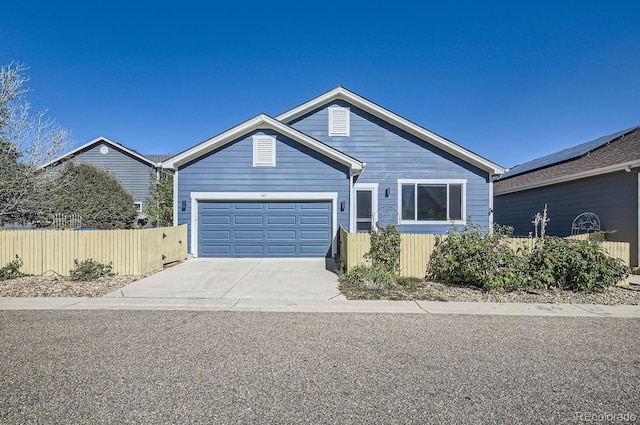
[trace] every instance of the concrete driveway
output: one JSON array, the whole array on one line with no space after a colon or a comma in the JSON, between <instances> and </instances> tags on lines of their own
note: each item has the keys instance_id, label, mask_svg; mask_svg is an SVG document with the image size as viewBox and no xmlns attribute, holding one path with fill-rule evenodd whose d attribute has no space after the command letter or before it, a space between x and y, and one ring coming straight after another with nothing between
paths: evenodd
<instances>
[{"instance_id":1,"label":"concrete driveway","mask_svg":"<svg viewBox=\"0 0 640 425\"><path fill-rule=\"evenodd\" d=\"M195 258L135 282L105 296L109 298L175 298L220 299L292 300L316 300L345 299L337 289L338 281L333 260L321 258L317 259L300 258L290 259L256 258L223 259L218 258Z\"/></svg>"}]
</instances>

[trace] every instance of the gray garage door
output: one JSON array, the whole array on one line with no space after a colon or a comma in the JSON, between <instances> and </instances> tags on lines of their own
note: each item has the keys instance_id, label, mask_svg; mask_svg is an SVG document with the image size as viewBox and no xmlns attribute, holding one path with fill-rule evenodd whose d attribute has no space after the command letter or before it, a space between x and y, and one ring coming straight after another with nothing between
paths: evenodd
<instances>
[{"instance_id":1,"label":"gray garage door","mask_svg":"<svg viewBox=\"0 0 640 425\"><path fill-rule=\"evenodd\" d=\"M198 256L203 257L324 257L330 254L332 237L331 232L331 203L327 201L283 202L236 202L200 201L198 209Z\"/></svg>"}]
</instances>

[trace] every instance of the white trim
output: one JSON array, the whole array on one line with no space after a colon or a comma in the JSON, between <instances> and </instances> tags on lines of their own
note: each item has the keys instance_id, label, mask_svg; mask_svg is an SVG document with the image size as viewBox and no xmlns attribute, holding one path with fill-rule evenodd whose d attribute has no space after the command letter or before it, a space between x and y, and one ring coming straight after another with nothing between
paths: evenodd
<instances>
[{"instance_id":1,"label":"white trim","mask_svg":"<svg viewBox=\"0 0 640 425\"><path fill-rule=\"evenodd\" d=\"M503 174L507 169L474 153L426 129L378 105L340 86L339 86L303 104L276 116L276 120L288 123L305 114L325 104L338 99L344 100L353 105L415 136L448 152L457 157L493 174Z\"/></svg>"},{"instance_id":2,"label":"white trim","mask_svg":"<svg viewBox=\"0 0 640 425\"><path fill-rule=\"evenodd\" d=\"M350 224L349 233L357 233L357 220L356 216L357 204L357 196L356 192L359 190L372 190L372 229L374 229L377 222L378 203L379 193L379 183L355 183L353 186L353 195L350 204Z\"/></svg>"},{"instance_id":3,"label":"white trim","mask_svg":"<svg viewBox=\"0 0 640 425\"><path fill-rule=\"evenodd\" d=\"M69 152L54 159L39 167L40 168L45 168L63 160L67 157L71 157L75 154L95 144L102 143L111 145L116 148L121 150L155 167L159 167L160 163L155 162L134 151L129 149L122 145L116 142L110 140L104 137L99 137Z\"/></svg>"},{"instance_id":4,"label":"white trim","mask_svg":"<svg viewBox=\"0 0 640 425\"><path fill-rule=\"evenodd\" d=\"M253 145L253 167L276 167L276 138L272 136L266 135L252 135ZM270 157L269 161L258 161L258 145L265 142L268 143L268 147L270 150Z\"/></svg>"},{"instance_id":5,"label":"white trim","mask_svg":"<svg viewBox=\"0 0 640 425\"><path fill-rule=\"evenodd\" d=\"M179 174L178 170L174 170L173 181L173 224L174 226L178 226L179 199L178 198L178 174Z\"/></svg>"},{"instance_id":6,"label":"white trim","mask_svg":"<svg viewBox=\"0 0 640 425\"><path fill-rule=\"evenodd\" d=\"M304 145L350 168L350 171L357 174L363 171L364 163L341 152L265 114L261 114L203 142L166 160L162 164L162 168L175 169L181 165L193 160L226 144L246 134L258 129L271 129Z\"/></svg>"},{"instance_id":7,"label":"white trim","mask_svg":"<svg viewBox=\"0 0 640 425\"><path fill-rule=\"evenodd\" d=\"M398 201L397 200L398 210L398 224L403 225L419 225L467 225L466 214L466 210L467 198L466 194L467 190L467 179L397 179ZM461 212L462 220L402 220L402 184L413 184L415 185L424 184L443 185L458 184L462 185L462 199ZM449 210L449 191L447 187L447 213ZM417 203L417 194L415 197Z\"/></svg>"},{"instance_id":8,"label":"white trim","mask_svg":"<svg viewBox=\"0 0 640 425\"><path fill-rule=\"evenodd\" d=\"M344 107L340 106L332 106L328 108L328 136L333 137L350 137L350 112L349 108ZM336 128L336 121L339 119L344 119L344 127L343 131L338 131ZM344 116L340 115L344 114Z\"/></svg>"},{"instance_id":9,"label":"white trim","mask_svg":"<svg viewBox=\"0 0 640 425\"><path fill-rule=\"evenodd\" d=\"M589 170L564 176L562 176L539 182L527 184L513 188L505 189L499 189L494 192L495 196L522 191L535 188L547 186L559 183L567 182L584 178L620 171L624 171L625 166L632 168L640 166L640 160L635 160L633 161L626 162L595 169ZM517 176L512 177L516 178Z\"/></svg>"},{"instance_id":10,"label":"white trim","mask_svg":"<svg viewBox=\"0 0 640 425\"><path fill-rule=\"evenodd\" d=\"M489 194L489 209L488 213L489 231L491 233L493 233L494 223L494 197L493 193L494 189L493 187L492 176L490 175L488 176Z\"/></svg>"},{"instance_id":11,"label":"white trim","mask_svg":"<svg viewBox=\"0 0 640 425\"><path fill-rule=\"evenodd\" d=\"M203 201L308 201L312 200L331 201L332 205L332 241L331 246L333 255L337 254L337 239L338 223L337 216L338 212L337 207L338 192L191 192L191 254L198 257L198 202Z\"/></svg>"}]
</instances>

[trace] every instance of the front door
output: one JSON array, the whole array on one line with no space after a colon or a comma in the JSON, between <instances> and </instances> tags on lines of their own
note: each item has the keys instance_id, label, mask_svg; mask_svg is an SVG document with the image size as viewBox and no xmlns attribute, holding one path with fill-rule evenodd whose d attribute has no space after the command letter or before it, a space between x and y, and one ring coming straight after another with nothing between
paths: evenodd
<instances>
[{"instance_id":1,"label":"front door","mask_svg":"<svg viewBox=\"0 0 640 425\"><path fill-rule=\"evenodd\" d=\"M372 230L373 222L373 199L374 193L373 189L356 189L356 232L369 232Z\"/></svg>"}]
</instances>

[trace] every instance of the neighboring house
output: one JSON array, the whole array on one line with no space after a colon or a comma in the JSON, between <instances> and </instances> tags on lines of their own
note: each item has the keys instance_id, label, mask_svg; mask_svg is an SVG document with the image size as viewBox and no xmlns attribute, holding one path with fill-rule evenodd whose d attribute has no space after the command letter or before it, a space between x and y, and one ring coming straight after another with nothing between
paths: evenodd
<instances>
[{"instance_id":1,"label":"neighboring house","mask_svg":"<svg viewBox=\"0 0 640 425\"><path fill-rule=\"evenodd\" d=\"M502 167L342 87L338 87L276 117L260 114L166 160L162 166L174 171L174 223L189 225L189 251L197 257L321 257L335 255L338 249L338 230L340 225L350 232L369 231L376 222L397 224L403 233L445 233L454 225L462 226L472 224L486 228L492 225L492 179L505 171Z\"/></svg>"},{"instance_id":2,"label":"neighboring house","mask_svg":"<svg viewBox=\"0 0 640 425\"><path fill-rule=\"evenodd\" d=\"M89 163L98 168L105 169L117 178L126 190L131 193L141 212L143 204L149 193L150 177L152 172L157 174L161 169L160 162L170 155L143 155L120 144L103 137L99 137L47 163L42 167L54 170L62 166L71 159L75 163Z\"/></svg>"},{"instance_id":3,"label":"neighboring house","mask_svg":"<svg viewBox=\"0 0 640 425\"><path fill-rule=\"evenodd\" d=\"M534 230L532 219L537 212L542 212L546 203L550 220L546 228L546 234L561 236L571 235L574 219L583 213L593 213L598 217L601 231L611 232L606 235L607 240L629 242L631 247L631 266L638 266L638 253L640 214L640 186L639 182L640 156L640 127L634 127L513 167L494 183L495 207L495 221L500 224L512 226L516 235L527 235Z\"/></svg>"}]
</instances>

